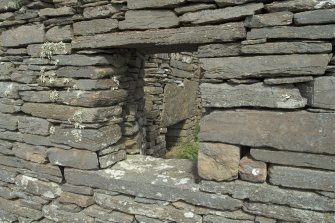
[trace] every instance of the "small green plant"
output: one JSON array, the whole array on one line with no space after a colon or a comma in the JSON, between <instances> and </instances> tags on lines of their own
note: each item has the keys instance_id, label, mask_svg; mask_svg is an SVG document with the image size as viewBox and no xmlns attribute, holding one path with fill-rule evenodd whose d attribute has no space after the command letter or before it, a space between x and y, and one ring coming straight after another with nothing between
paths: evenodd
<instances>
[{"instance_id":1,"label":"small green plant","mask_svg":"<svg viewBox=\"0 0 335 223\"><path fill-rule=\"evenodd\" d=\"M174 147L166 154L166 158L171 159L175 158L176 159L185 159L196 160L198 156L199 144L197 141L193 141L189 142L184 142L180 143Z\"/></svg>"},{"instance_id":2,"label":"small green plant","mask_svg":"<svg viewBox=\"0 0 335 223\"><path fill-rule=\"evenodd\" d=\"M61 52L65 53L66 49L66 45L62 41L57 43L49 42L44 43L41 47L40 57L42 58L46 58L51 59L55 52ZM55 64L56 63L57 63L56 65L60 62L56 60Z\"/></svg>"}]
</instances>

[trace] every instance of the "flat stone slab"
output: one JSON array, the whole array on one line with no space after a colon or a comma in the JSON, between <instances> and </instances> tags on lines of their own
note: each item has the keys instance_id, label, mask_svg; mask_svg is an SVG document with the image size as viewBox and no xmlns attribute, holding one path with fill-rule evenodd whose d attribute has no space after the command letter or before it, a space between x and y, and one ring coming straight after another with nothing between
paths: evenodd
<instances>
[{"instance_id":1,"label":"flat stone slab","mask_svg":"<svg viewBox=\"0 0 335 223\"><path fill-rule=\"evenodd\" d=\"M4 31L1 36L2 38L2 46L5 47L14 47L31 44L34 43L43 43L45 39L44 26L45 25L27 25L25 26L20 26L16 28Z\"/></svg>"},{"instance_id":2,"label":"flat stone slab","mask_svg":"<svg viewBox=\"0 0 335 223\"><path fill-rule=\"evenodd\" d=\"M335 170L335 157L333 156L325 155L311 154L291 152L281 151L270 150L265 148L263 149L252 148L250 152L255 159L270 163L285 165L292 166L305 167L309 167L328 170Z\"/></svg>"},{"instance_id":3,"label":"flat stone slab","mask_svg":"<svg viewBox=\"0 0 335 223\"><path fill-rule=\"evenodd\" d=\"M280 108L301 108L305 106L307 102L307 100L301 96L299 90L291 86L276 87L270 86L272 87L267 86L262 83L251 84L247 85L211 84L207 83L203 83L200 87L201 91L202 103L204 107L214 107L223 108L238 107L253 106L257 107Z\"/></svg>"},{"instance_id":4,"label":"flat stone slab","mask_svg":"<svg viewBox=\"0 0 335 223\"><path fill-rule=\"evenodd\" d=\"M259 28L269 26L275 26L288 25L292 24L293 17L293 13L291 12L286 11L282 12L278 12L265 14L254 15L246 18L245 23L246 27L253 28Z\"/></svg>"},{"instance_id":5,"label":"flat stone slab","mask_svg":"<svg viewBox=\"0 0 335 223\"><path fill-rule=\"evenodd\" d=\"M269 176L270 176L269 180L271 184L277 185L294 188L319 190L324 191L335 192L335 172L329 172L317 170L305 169L297 168L282 166L272 166L269 170Z\"/></svg>"},{"instance_id":6,"label":"flat stone slab","mask_svg":"<svg viewBox=\"0 0 335 223\"><path fill-rule=\"evenodd\" d=\"M330 56L326 54L308 55L302 54L304 55L286 55L270 56L236 57L214 58L204 58L200 59L204 70L204 78L223 79L243 78L256 77L267 77L294 76L321 75L325 73L328 64L330 60Z\"/></svg>"},{"instance_id":7,"label":"flat stone slab","mask_svg":"<svg viewBox=\"0 0 335 223\"><path fill-rule=\"evenodd\" d=\"M311 76L304 76L300 77L296 77L278 78L270 78L264 79L264 84L269 85L277 85L286 84L301 83L306 82L313 81L313 77Z\"/></svg>"},{"instance_id":8,"label":"flat stone slab","mask_svg":"<svg viewBox=\"0 0 335 223\"><path fill-rule=\"evenodd\" d=\"M335 9L324 9L322 10L309 11L298 13L297 12L294 16L294 23L298 25L315 24L330 24L335 22Z\"/></svg>"},{"instance_id":9,"label":"flat stone slab","mask_svg":"<svg viewBox=\"0 0 335 223\"><path fill-rule=\"evenodd\" d=\"M290 151L318 153L331 154L335 154L334 143L335 145L335 127L333 123L335 122L335 113L313 113L301 111L293 112L279 112L265 111L239 110L237 111L215 111L203 118L201 122L200 140L207 142L221 142L231 144L255 147L268 147L275 148L279 150Z\"/></svg>"},{"instance_id":10,"label":"flat stone slab","mask_svg":"<svg viewBox=\"0 0 335 223\"><path fill-rule=\"evenodd\" d=\"M128 0L127 3L128 8L130 9L134 9L151 8L173 8L185 2L187 0Z\"/></svg>"},{"instance_id":11,"label":"flat stone slab","mask_svg":"<svg viewBox=\"0 0 335 223\"><path fill-rule=\"evenodd\" d=\"M190 44L197 44L217 42L229 42L245 38L246 32L243 23L228 23L226 24L213 26L185 27L174 29L153 30L143 31L133 31L113 33L94 35L96 36L82 36L74 39L72 47L77 49L88 48L122 47L141 47L148 46L152 47L157 46L162 46ZM216 33L212 31L216 29Z\"/></svg>"}]
</instances>

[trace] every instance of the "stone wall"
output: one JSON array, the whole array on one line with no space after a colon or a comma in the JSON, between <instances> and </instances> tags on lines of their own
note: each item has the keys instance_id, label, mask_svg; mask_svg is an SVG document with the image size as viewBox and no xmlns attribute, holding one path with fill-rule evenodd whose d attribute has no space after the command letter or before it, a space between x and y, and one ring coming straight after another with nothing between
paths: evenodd
<instances>
[{"instance_id":1,"label":"stone wall","mask_svg":"<svg viewBox=\"0 0 335 223\"><path fill-rule=\"evenodd\" d=\"M193 53L185 53L161 54L147 55L145 62L145 76L144 80L145 84L144 88L145 96L146 135L147 147L145 154L152 155L160 157L166 154L166 150L180 142L188 142L194 140L196 131L199 125L199 121L201 116L201 102L199 89L200 75L200 70L197 59Z\"/></svg>"},{"instance_id":2,"label":"stone wall","mask_svg":"<svg viewBox=\"0 0 335 223\"><path fill-rule=\"evenodd\" d=\"M270 222L335 223L335 124L335 77L334 73L335 5L334 0L160 0L43 0L39 1L19 0L5 0L0 2L0 170L0 222L7 222L193 222L214 223L219 222L260 223ZM137 154L142 153L154 154L156 150L148 152L145 107L145 55L156 53L185 52L196 51L201 68L200 79L201 102L203 109L200 127L200 149L197 163L185 160L165 160ZM171 127L181 115L167 115L166 119L154 120ZM183 95L182 86L172 86L169 91L177 96Z\"/></svg>"}]
</instances>

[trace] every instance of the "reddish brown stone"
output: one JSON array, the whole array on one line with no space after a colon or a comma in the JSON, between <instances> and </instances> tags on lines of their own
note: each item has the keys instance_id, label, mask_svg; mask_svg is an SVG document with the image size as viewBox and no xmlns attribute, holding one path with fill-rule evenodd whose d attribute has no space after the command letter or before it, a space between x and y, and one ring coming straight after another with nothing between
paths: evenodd
<instances>
[{"instance_id":1,"label":"reddish brown stone","mask_svg":"<svg viewBox=\"0 0 335 223\"><path fill-rule=\"evenodd\" d=\"M80 195L68 192L63 192L63 190L60 196L59 201L63 203L70 203L75 204L81 207L87 207L95 203L94 202L93 197L89 196Z\"/></svg>"},{"instance_id":2,"label":"reddish brown stone","mask_svg":"<svg viewBox=\"0 0 335 223\"><path fill-rule=\"evenodd\" d=\"M250 155L247 155L242 158L239 165L239 175L242 180L253 182L265 182L267 175L267 166L265 162L257 161L253 159Z\"/></svg>"}]
</instances>

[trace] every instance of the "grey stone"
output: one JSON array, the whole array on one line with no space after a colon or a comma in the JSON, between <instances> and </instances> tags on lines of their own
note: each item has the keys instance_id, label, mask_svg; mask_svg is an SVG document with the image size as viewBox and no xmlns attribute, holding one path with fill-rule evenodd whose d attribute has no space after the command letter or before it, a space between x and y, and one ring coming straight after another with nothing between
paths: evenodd
<instances>
[{"instance_id":1,"label":"grey stone","mask_svg":"<svg viewBox=\"0 0 335 223\"><path fill-rule=\"evenodd\" d=\"M74 78L84 78L97 79L101 79L105 77L111 76L118 73L118 70L114 68L110 67L100 67L102 66L97 67L89 66L81 67L77 67L65 66L67 67L62 67L59 69L55 71L57 77ZM89 60L92 58L88 58Z\"/></svg>"},{"instance_id":2,"label":"grey stone","mask_svg":"<svg viewBox=\"0 0 335 223\"><path fill-rule=\"evenodd\" d=\"M8 221L8 223L17 222L18 219L17 218L15 215L3 210L0 210L0 221L5 222L3 223L7 223Z\"/></svg>"},{"instance_id":3,"label":"grey stone","mask_svg":"<svg viewBox=\"0 0 335 223\"><path fill-rule=\"evenodd\" d=\"M59 65L68 66L83 66L102 65L114 65L115 60L117 59L118 55L111 55L91 56L75 54L72 54L74 55L59 55L52 57L56 60L59 60ZM123 65L127 65L125 60Z\"/></svg>"},{"instance_id":4,"label":"grey stone","mask_svg":"<svg viewBox=\"0 0 335 223\"><path fill-rule=\"evenodd\" d=\"M141 32L131 31L122 34L118 33L100 34L93 37L88 36L82 37L78 37L71 43L73 43L72 47L77 49L86 48L98 48L122 46L134 47L149 44L154 47L159 45L162 46L188 44L190 43L195 44L218 42L229 42L231 41L245 38L245 30L242 23L229 23L221 25L213 26L189 27L185 27L173 29L151 30ZM212 30L216 30L216 32L212 32Z\"/></svg>"},{"instance_id":5,"label":"grey stone","mask_svg":"<svg viewBox=\"0 0 335 223\"><path fill-rule=\"evenodd\" d=\"M66 150L56 148L52 148L47 151L47 154L51 164L56 165L70 167L72 167L80 169L98 169L99 165L98 161L97 154L92 152L81 150L74 149Z\"/></svg>"},{"instance_id":6,"label":"grey stone","mask_svg":"<svg viewBox=\"0 0 335 223\"><path fill-rule=\"evenodd\" d=\"M59 205L51 204L49 205L45 205L42 210L44 217L45 217L50 220L57 222L68 223L84 223L82 222L89 223L93 223L95 222L93 218L85 215L84 213L80 212L78 213L68 212L60 209Z\"/></svg>"},{"instance_id":7,"label":"grey stone","mask_svg":"<svg viewBox=\"0 0 335 223\"><path fill-rule=\"evenodd\" d=\"M312 113L303 111L291 112L253 111L251 110L241 110L237 111L216 111L204 117L201 122L200 140L210 142L219 142L257 147L263 147L265 146L278 149L278 150L304 152L331 154L335 154L333 146L335 137L334 127L333 123L335 118L335 113ZM295 128L290 128L290 126L295 126Z\"/></svg>"},{"instance_id":8,"label":"grey stone","mask_svg":"<svg viewBox=\"0 0 335 223\"><path fill-rule=\"evenodd\" d=\"M305 85L300 86L302 94L302 95L308 99L308 104L312 107L322 108L329 109L334 109L335 111L335 76L327 76L323 77L315 78L314 81L310 82Z\"/></svg>"},{"instance_id":9,"label":"grey stone","mask_svg":"<svg viewBox=\"0 0 335 223\"><path fill-rule=\"evenodd\" d=\"M317 170L303 169L290 167L280 166L271 166L269 170L270 182L271 184L278 185L295 188L310 189L326 191L335 192L335 172L329 172Z\"/></svg>"},{"instance_id":10,"label":"grey stone","mask_svg":"<svg viewBox=\"0 0 335 223\"><path fill-rule=\"evenodd\" d=\"M230 7L221 9L208 10L204 10L197 12L192 12L186 13L180 17L180 21L184 23L199 24L218 23L228 21L232 21L237 20L243 18L247 16L254 15L255 13L263 8L263 3L257 3L253 4L249 4L241 6Z\"/></svg>"},{"instance_id":11,"label":"grey stone","mask_svg":"<svg viewBox=\"0 0 335 223\"><path fill-rule=\"evenodd\" d=\"M326 42L310 41L293 41L291 42L277 42L260 44L248 45L243 45L241 51L245 54L292 54L313 53L330 53L332 48L332 47L331 43Z\"/></svg>"},{"instance_id":12,"label":"grey stone","mask_svg":"<svg viewBox=\"0 0 335 223\"><path fill-rule=\"evenodd\" d=\"M241 220L229 219L225 217L212 215L206 215L208 216L204 216L203 221L203 223L223 223L221 222L228 223L253 223L254 221L245 220Z\"/></svg>"},{"instance_id":13,"label":"grey stone","mask_svg":"<svg viewBox=\"0 0 335 223\"><path fill-rule=\"evenodd\" d=\"M241 54L241 46L240 44L232 43L229 43L225 44L213 44L202 46L201 45L198 49L197 56L201 58L212 57L234 56L237 56Z\"/></svg>"},{"instance_id":14,"label":"grey stone","mask_svg":"<svg viewBox=\"0 0 335 223\"><path fill-rule=\"evenodd\" d=\"M236 78L263 77L293 76L297 76L320 75L324 74L330 59L328 54L320 54L318 55L292 55L264 56L242 57L209 58L199 59L203 64L205 78L227 79Z\"/></svg>"},{"instance_id":15,"label":"grey stone","mask_svg":"<svg viewBox=\"0 0 335 223\"><path fill-rule=\"evenodd\" d=\"M335 9L325 9L323 10L308 11L306 12L296 13L294 16L294 23L298 25L315 24L330 24L335 22Z\"/></svg>"},{"instance_id":16,"label":"grey stone","mask_svg":"<svg viewBox=\"0 0 335 223\"><path fill-rule=\"evenodd\" d=\"M335 170L335 160L333 156L322 155L314 154L301 153L281 151L270 150L265 148L263 149L259 149L253 148L250 152L253 157L258 160L261 160L265 162L284 165L303 167L309 167L328 170Z\"/></svg>"},{"instance_id":17,"label":"grey stone","mask_svg":"<svg viewBox=\"0 0 335 223\"><path fill-rule=\"evenodd\" d=\"M198 167L198 175L204 179L219 181L232 180L238 178L238 173L240 157L240 148L236 146L218 143L200 143L199 150L197 167Z\"/></svg>"},{"instance_id":18,"label":"grey stone","mask_svg":"<svg viewBox=\"0 0 335 223\"><path fill-rule=\"evenodd\" d=\"M18 132L12 132L3 130L5 129L0 129L0 139L2 139L16 141L20 142L23 141L23 136L22 134Z\"/></svg>"},{"instance_id":19,"label":"grey stone","mask_svg":"<svg viewBox=\"0 0 335 223\"><path fill-rule=\"evenodd\" d=\"M126 159L126 157L127 155L125 150L119 150L121 151L114 152L110 154L104 156L100 156L99 159L100 167L102 168L106 168L122 160Z\"/></svg>"},{"instance_id":20,"label":"grey stone","mask_svg":"<svg viewBox=\"0 0 335 223\"><path fill-rule=\"evenodd\" d=\"M51 141L57 143L65 144L75 148L86 149L92 151L97 151L105 148L115 143L120 139L122 134L121 129L118 125L110 125L97 129L63 129L59 127L55 127L55 133L49 137Z\"/></svg>"},{"instance_id":21,"label":"grey stone","mask_svg":"<svg viewBox=\"0 0 335 223\"><path fill-rule=\"evenodd\" d=\"M79 194L67 192L62 191L62 192L60 195L59 202L67 204L74 204L79 206L85 208L95 203L92 196L79 195Z\"/></svg>"},{"instance_id":22,"label":"grey stone","mask_svg":"<svg viewBox=\"0 0 335 223\"><path fill-rule=\"evenodd\" d=\"M164 89L164 93L163 100L164 101L163 110L161 113L161 126L166 127L177 123L190 117L192 112L195 105L197 93L198 86L198 82L185 80L182 82L183 86L179 86L178 84L170 83L166 84Z\"/></svg>"},{"instance_id":23,"label":"grey stone","mask_svg":"<svg viewBox=\"0 0 335 223\"><path fill-rule=\"evenodd\" d=\"M251 2L259 2L259 0L215 0L215 2L219 7L223 7L236 5L240 5L245 4Z\"/></svg>"},{"instance_id":24,"label":"grey stone","mask_svg":"<svg viewBox=\"0 0 335 223\"><path fill-rule=\"evenodd\" d=\"M103 208L97 205L92 205L84 210L85 215L87 215L96 218L96 220L99 219L104 221L113 222L132 223L133 223L134 216L128 214L108 209Z\"/></svg>"},{"instance_id":25,"label":"grey stone","mask_svg":"<svg viewBox=\"0 0 335 223\"><path fill-rule=\"evenodd\" d=\"M20 132L23 133L33 134L40 135L49 135L49 129L51 125L48 121L43 119L31 117L21 117L19 118L18 127Z\"/></svg>"},{"instance_id":26,"label":"grey stone","mask_svg":"<svg viewBox=\"0 0 335 223\"><path fill-rule=\"evenodd\" d=\"M177 26L178 26L179 22L178 18L173 11L165 10L154 10L156 11L148 10L141 10L139 11L134 10L130 11L125 12L125 20L119 22L119 27L121 30L128 29L148 29L169 28Z\"/></svg>"},{"instance_id":27,"label":"grey stone","mask_svg":"<svg viewBox=\"0 0 335 223\"><path fill-rule=\"evenodd\" d=\"M14 47L28 45L34 43L43 43L45 39L44 29L44 25L26 25L24 26L20 26L16 28L10 29L3 32L2 33L2 46L5 47Z\"/></svg>"},{"instance_id":28,"label":"grey stone","mask_svg":"<svg viewBox=\"0 0 335 223\"><path fill-rule=\"evenodd\" d=\"M111 119L115 116L122 114L122 108L119 106L108 107L96 108L81 108L62 105L52 104L27 103L25 103L22 107L22 111L33 116L43 118L47 118L56 120L71 121L75 121L74 119L79 118L78 115L80 116L80 119L83 123L89 123L102 122L107 121Z\"/></svg>"},{"instance_id":29,"label":"grey stone","mask_svg":"<svg viewBox=\"0 0 335 223\"><path fill-rule=\"evenodd\" d=\"M144 216L138 215L135 216L135 217L138 222L141 223L165 223L162 221L157 219L149 218Z\"/></svg>"},{"instance_id":30,"label":"grey stone","mask_svg":"<svg viewBox=\"0 0 335 223\"><path fill-rule=\"evenodd\" d=\"M27 71L23 72L17 71L15 72L13 72L11 76L11 80L15 82L25 83L29 84L30 83L36 83L36 78L37 80L38 73L33 71Z\"/></svg>"},{"instance_id":31,"label":"grey stone","mask_svg":"<svg viewBox=\"0 0 335 223\"><path fill-rule=\"evenodd\" d=\"M13 146L11 142L6 141L2 140L0 140L0 153L2 154L9 155L13 155L12 146Z\"/></svg>"},{"instance_id":32,"label":"grey stone","mask_svg":"<svg viewBox=\"0 0 335 223\"><path fill-rule=\"evenodd\" d=\"M203 83L200 87L201 91L202 105L205 107L216 107L220 108L241 107L252 106L257 107L280 108L302 108L306 106L307 100L301 96L299 90L291 86L268 86L261 83L243 85L215 84Z\"/></svg>"},{"instance_id":33,"label":"grey stone","mask_svg":"<svg viewBox=\"0 0 335 223\"><path fill-rule=\"evenodd\" d=\"M291 12L286 11L282 12L270 13L266 14L254 15L246 18L245 22L245 26L251 28L259 28L269 26L277 26L288 25L292 24L293 17L293 13Z\"/></svg>"},{"instance_id":34,"label":"grey stone","mask_svg":"<svg viewBox=\"0 0 335 223\"><path fill-rule=\"evenodd\" d=\"M83 21L77 22L73 24L74 34L77 35L91 35L96 34L109 32L118 28L118 21L115 19L94 19L96 20ZM87 28L90 27L89 29Z\"/></svg>"},{"instance_id":35,"label":"grey stone","mask_svg":"<svg viewBox=\"0 0 335 223\"><path fill-rule=\"evenodd\" d=\"M20 85L16 83L10 82L0 82L0 97L7 98L18 99L19 97L19 96L18 92L20 88Z\"/></svg>"},{"instance_id":36,"label":"grey stone","mask_svg":"<svg viewBox=\"0 0 335 223\"><path fill-rule=\"evenodd\" d=\"M329 198L317 194L313 192L294 190L290 189L286 189L264 183L262 184L258 184L241 181L225 182L219 183L208 181L202 181L200 185L200 190L205 191L210 193L225 194L230 194L233 198L240 199L249 199L250 201L269 204L270 203L280 205L284 205L295 208L311 210L320 211L332 211L335 203L335 201Z\"/></svg>"},{"instance_id":37,"label":"grey stone","mask_svg":"<svg viewBox=\"0 0 335 223\"><path fill-rule=\"evenodd\" d=\"M71 41L73 38L73 32L71 26L67 25L68 26L57 26L53 27L46 32L46 40L53 42L58 42L62 41L67 42Z\"/></svg>"},{"instance_id":38,"label":"grey stone","mask_svg":"<svg viewBox=\"0 0 335 223\"><path fill-rule=\"evenodd\" d=\"M17 173L9 168L4 166L0 168L1 170L0 177L0 181L8 183L15 183L15 178L17 175Z\"/></svg>"},{"instance_id":39,"label":"grey stone","mask_svg":"<svg viewBox=\"0 0 335 223\"><path fill-rule=\"evenodd\" d=\"M34 146L26 144L20 143L15 143L13 146L12 150L14 153L16 157L30 161L38 163L45 163L47 162L47 158L46 153L47 148L42 146Z\"/></svg>"},{"instance_id":40,"label":"grey stone","mask_svg":"<svg viewBox=\"0 0 335 223\"><path fill-rule=\"evenodd\" d=\"M84 8L84 10L83 14L85 18L93 19L94 18L107 18L112 16L112 14L117 12L118 10L114 7L111 5L101 5L103 6L89 7Z\"/></svg>"},{"instance_id":41,"label":"grey stone","mask_svg":"<svg viewBox=\"0 0 335 223\"><path fill-rule=\"evenodd\" d=\"M252 29L247 35L247 39L265 39L263 38L272 39L310 39L314 40L323 39L333 39L335 36L335 25L318 25L314 26L313 25L309 26L305 26L299 27L287 26L267 27L256 29Z\"/></svg>"},{"instance_id":42,"label":"grey stone","mask_svg":"<svg viewBox=\"0 0 335 223\"><path fill-rule=\"evenodd\" d=\"M275 85L288 84L299 83L308 82L313 80L313 77L311 76L303 76L301 77L282 78L268 78L264 79L264 84L269 85Z\"/></svg>"},{"instance_id":43,"label":"grey stone","mask_svg":"<svg viewBox=\"0 0 335 223\"><path fill-rule=\"evenodd\" d=\"M28 55L29 55L33 57L40 57L40 56L42 49L42 45L44 44L31 44L27 46ZM53 55L68 54L72 53L71 52L71 44L67 43L64 43L65 49L58 49L58 48L53 51Z\"/></svg>"},{"instance_id":44,"label":"grey stone","mask_svg":"<svg viewBox=\"0 0 335 223\"><path fill-rule=\"evenodd\" d=\"M44 8L39 11L39 16L44 17L44 16L49 17L69 16L76 14L74 9L70 7L64 6L65 7L55 8L57 9L51 8Z\"/></svg>"},{"instance_id":45,"label":"grey stone","mask_svg":"<svg viewBox=\"0 0 335 223\"><path fill-rule=\"evenodd\" d=\"M179 7L174 9L174 10L178 16L179 15L189 12L193 12L208 9L215 9L216 7L216 5L215 4L197 3L199 4L195 4L184 6Z\"/></svg>"},{"instance_id":46,"label":"grey stone","mask_svg":"<svg viewBox=\"0 0 335 223\"><path fill-rule=\"evenodd\" d=\"M333 213L326 213L309 211L292 208L281 206L268 204L252 203L246 203L243 209L245 211L252 214L265 216L271 218L279 219L284 221L295 222L315 223L314 222L330 223L334 221L335 217Z\"/></svg>"},{"instance_id":47,"label":"grey stone","mask_svg":"<svg viewBox=\"0 0 335 223\"><path fill-rule=\"evenodd\" d=\"M248 154L247 154L240 160L239 165L239 177L241 180L258 183L262 183L266 181L267 175L267 164L264 162L256 160Z\"/></svg>"},{"instance_id":48,"label":"grey stone","mask_svg":"<svg viewBox=\"0 0 335 223\"><path fill-rule=\"evenodd\" d=\"M19 204L19 201L12 201L6 200L0 197L0 210L3 212L10 213L14 215L14 216L18 216L25 217L29 218L33 220L37 220L43 217L41 211L25 207ZM0 218L1 220L1 216Z\"/></svg>"},{"instance_id":49,"label":"grey stone","mask_svg":"<svg viewBox=\"0 0 335 223\"><path fill-rule=\"evenodd\" d=\"M9 62L4 62L0 63L0 80L2 81L6 80L10 80L11 76L11 74L15 71L15 67L13 63Z\"/></svg>"},{"instance_id":50,"label":"grey stone","mask_svg":"<svg viewBox=\"0 0 335 223\"><path fill-rule=\"evenodd\" d=\"M93 195L93 189L89 187L79 186L77 186L65 183L64 185L63 183L61 190L62 188L62 191L70 192L79 194L88 195Z\"/></svg>"},{"instance_id":51,"label":"grey stone","mask_svg":"<svg viewBox=\"0 0 335 223\"><path fill-rule=\"evenodd\" d=\"M151 8L173 8L185 2L187 0L159 0L161 1L153 0L128 0L127 3L128 8L130 9L134 9Z\"/></svg>"},{"instance_id":52,"label":"grey stone","mask_svg":"<svg viewBox=\"0 0 335 223\"><path fill-rule=\"evenodd\" d=\"M18 120L17 116L12 116L8 114L4 114L0 113L0 127L1 129L5 129L14 131L15 130L18 128Z\"/></svg>"},{"instance_id":53,"label":"grey stone","mask_svg":"<svg viewBox=\"0 0 335 223\"><path fill-rule=\"evenodd\" d=\"M94 196L96 203L105 208L118 210L119 211L137 215L141 214L153 218L159 218L163 220L167 220L186 223L200 223L202 220L201 216L197 215L192 212L185 212L181 210L176 209L170 206L158 206L154 204L144 204L138 203L134 201L128 197L124 196L111 196L103 194L95 193Z\"/></svg>"},{"instance_id":54,"label":"grey stone","mask_svg":"<svg viewBox=\"0 0 335 223\"><path fill-rule=\"evenodd\" d=\"M323 6L326 6L326 4L323 4L318 1L312 0L283 0L285 1L274 2L270 4L266 4L265 7L265 9L271 12L284 11L298 12L303 11L307 11L319 8Z\"/></svg>"}]
</instances>

